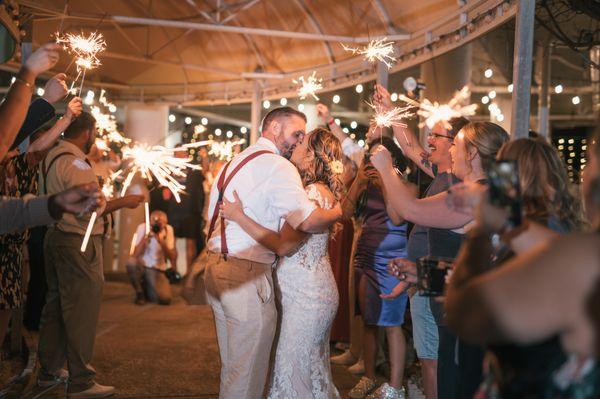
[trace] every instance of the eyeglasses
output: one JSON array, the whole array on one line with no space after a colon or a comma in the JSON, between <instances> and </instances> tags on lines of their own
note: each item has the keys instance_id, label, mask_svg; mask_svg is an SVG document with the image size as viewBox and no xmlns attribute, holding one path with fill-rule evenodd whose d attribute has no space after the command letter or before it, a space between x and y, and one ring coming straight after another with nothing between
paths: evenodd
<instances>
[{"instance_id":1,"label":"eyeglasses","mask_svg":"<svg viewBox=\"0 0 600 399\"><path fill-rule=\"evenodd\" d=\"M440 138L445 138L450 140L454 140L454 137L445 135L443 135L435 133L429 133L428 135L429 137Z\"/></svg>"}]
</instances>

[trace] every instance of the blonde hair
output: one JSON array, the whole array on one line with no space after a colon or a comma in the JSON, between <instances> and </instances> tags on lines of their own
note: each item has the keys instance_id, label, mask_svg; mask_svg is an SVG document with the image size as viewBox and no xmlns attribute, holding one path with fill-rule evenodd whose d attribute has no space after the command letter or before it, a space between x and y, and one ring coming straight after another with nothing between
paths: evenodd
<instances>
[{"instance_id":1,"label":"blonde hair","mask_svg":"<svg viewBox=\"0 0 600 399\"><path fill-rule=\"evenodd\" d=\"M464 136L465 145L467 150L475 148L481 159L483 169L487 170L488 166L494 161L498 152L504 143L509 142L509 134L500 126L491 122L470 122L462 127L461 131Z\"/></svg>"},{"instance_id":2,"label":"blonde hair","mask_svg":"<svg viewBox=\"0 0 600 399\"><path fill-rule=\"evenodd\" d=\"M307 145L307 149L314 154L313 166L300 171L301 178L305 186L316 183L322 183L328 187L337 202L341 201L344 191L344 187L341 174L334 173L331 168L333 161L343 162L343 154L340 142L332 133L325 129L321 128L317 128L310 132L305 139L308 140Z\"/></svg>"},{"instance_id":3,"label":"blonde hair","mask_svg":"<svg viewBox=\"0 0 600 399\"><path fill-rule=\"evenodd\" d=\"M524 212L530 218L547 222L548 217L555 216L570 229L577 229L582 227L584 223L582 205L567 175L567 171L564 163L555 149L542 138L531 139L523 138L506 143L498 153L498 160L508 160L517 162Z\"/></svg>"}]
</instances>

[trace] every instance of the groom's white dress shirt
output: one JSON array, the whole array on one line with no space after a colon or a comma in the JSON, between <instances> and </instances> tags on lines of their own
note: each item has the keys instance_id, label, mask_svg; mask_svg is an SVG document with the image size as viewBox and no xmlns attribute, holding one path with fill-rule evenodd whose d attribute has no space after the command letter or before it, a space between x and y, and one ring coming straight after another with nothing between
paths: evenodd
<instances>
[{"instance_id":1,"label":"groom's white dress shirt","mask_svg":"<svg viewBox=\"0 0 600 399\"><path fill-rule=\"evenodd\" d=\"M245 214L263 226L277 232L283 224L282 220L286 221L295 229L315 211L316 206L308 197L304 189L298 172L294 165L280 155L274 143L264 138L259 138L257 142L233 158L227 170L227 177L243 159L256 151L267 150L274 153L260 155L243 166L225 189L224 197L229 201L234 201L233 191L236 191L243 203ZM261 263L273 263L275 259L275 254L255 241L237 224L231 221L226 221L226 237L229 256ZM221 250L220 227L220 217L216 222L214 230L208 242L208 250L219 254ZM223 171L222 167L211 189L208 213L209 219L212 217L218 198L217 180Z\"/></svg>"}]
</instances>

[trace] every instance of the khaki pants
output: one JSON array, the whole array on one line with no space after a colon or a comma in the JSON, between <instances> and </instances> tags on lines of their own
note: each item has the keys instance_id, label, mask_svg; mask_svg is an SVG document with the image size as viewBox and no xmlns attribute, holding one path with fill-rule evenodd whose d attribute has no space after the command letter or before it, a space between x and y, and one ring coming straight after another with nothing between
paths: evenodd
<instances>
[{"instance_id":1,"label":"khaki pants","mask_svg":"<svg viewBox=\"0 0 600 399\"><path fill-rule=\"evenodd\" d=\"M226 261L222 255L209 253L205 276L205 282L209 303L213 309L221 360L220 398L255 399L263 397L266 389L270 355L276 328L277 312L275 308L272 269L271 265L228 257Z\"/></svg>"},{"instance_id":2,"label":"khaki pants","mask_svg":"<svg viewBox=\"0 0 600 399\"><path fill-rule=\"evenodd\" d=\"M146 267L140 264L128 263L126 266L130 280L137 294L143 294L148 301L157 303L163 305L170 305L172 298L171 287L168 279L163 271L152 268Z\"/></svg>"},{"instance_id":3,"label":"khaki pants","mask_svg":"<svg viewBox=\"0 0 600 399\"><path fill-rule=\"evenodd\" d=\"M48 288L46 303L42 312L38 353L40 360L42 374L49 375L54 374L63 367L66 359L69 373L69 392L76 392L92 386L96 371L90 366L102 297L103 282L102 237L98 235L90 237L86 251L82 253L80 249L83 237L77 234L64 233L50 227L46 234L44 243L46 276Z\"/></svg>"}]
</instances>

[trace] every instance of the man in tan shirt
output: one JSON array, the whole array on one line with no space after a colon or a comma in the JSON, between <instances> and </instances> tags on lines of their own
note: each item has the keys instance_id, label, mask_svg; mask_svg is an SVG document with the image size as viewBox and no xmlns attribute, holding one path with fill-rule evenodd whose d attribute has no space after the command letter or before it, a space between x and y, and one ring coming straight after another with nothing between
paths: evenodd
<instances>
[{"instance_id":1,"label":"man in tan shirt","mask_svg":"<svg viewBox=\"0 0 600 399\"><path fill-rule=\"evenodd\" d=\"M131 195L103 203L97 211L98 215L85 251L81 253L80 248L91 216L66 214L53 226L49 227L44 240L45 264L48 292L41 320L39 354L41 368L38 377L38 385L47 386L66 376L66 372L62 368L66 359L68 368L68 382L67 397L72 398L101 398L114 394L114 388L98 384L94 381L95 370L90 366L102 295L103 280L102 243L103 235L108 233L108 224L102 216L124 207L135 208L142 202L143 196ZM42 193L52 194L80 184L98 182L86 156L96 139L96 120L88 113L84 112L64 131L64 137L48 154L41 166L40 189Z\"/></svg>"}]
</instances>

